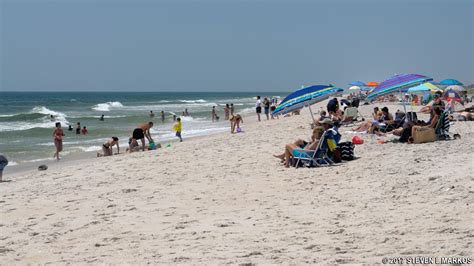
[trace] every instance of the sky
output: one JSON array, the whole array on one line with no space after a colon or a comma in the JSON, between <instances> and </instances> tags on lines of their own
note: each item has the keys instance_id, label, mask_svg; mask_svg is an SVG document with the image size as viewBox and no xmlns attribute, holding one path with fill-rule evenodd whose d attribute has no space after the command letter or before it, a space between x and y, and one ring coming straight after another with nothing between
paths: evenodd
<instances>
[{"instance_id":1,"label":"sky","mask_svg":"<svg viewBox=\"0 0 474 266\"><path fill-rule=\"evenodd\" d=\"M48 0L0 0L0 91L284 91L291 91L304 85L331 84L345 88L350 81L382 81L396 74L405 73L423 74L438 80L455 78L467 85L474 83L474 0L398 0L362 0L308 1L290 0L192 1L180 0L170 1L116 0Z\"/></svg>"}]
</instances>

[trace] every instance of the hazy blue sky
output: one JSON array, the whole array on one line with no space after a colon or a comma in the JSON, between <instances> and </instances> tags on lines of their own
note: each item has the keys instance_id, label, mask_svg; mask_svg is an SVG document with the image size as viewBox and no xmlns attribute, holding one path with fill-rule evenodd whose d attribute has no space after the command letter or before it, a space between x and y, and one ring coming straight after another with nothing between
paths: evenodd
<instances>
[{"instance_id":1,"label":"hazy blue sky","mask_svg":"<svg viewBox=\"0 0 474 266\"><path fill-rule=\"evenodd\" d=\"M303 85L331 83L343 87L353 80L380 81L396 73L418 73L427 75L439 80L446 78L456 78L467 84L474 83L474 0L419 1L280 1L138 1L84 0L46 1L0 0L1 22L1 90L146 90L163 91L220 90L224 91L293 90Z\"/></svg>"}]
</instances>

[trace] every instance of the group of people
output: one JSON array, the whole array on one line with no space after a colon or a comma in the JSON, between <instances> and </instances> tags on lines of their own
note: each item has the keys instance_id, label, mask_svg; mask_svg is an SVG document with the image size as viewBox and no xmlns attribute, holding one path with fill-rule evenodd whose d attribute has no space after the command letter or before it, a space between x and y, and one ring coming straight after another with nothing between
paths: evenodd
<instances>
[{"instance_id":1,"label":"group of people","mask_svg":"<svg viewBox=\"0 0 474 266\"><path fill-rule=\"evenodd\" d=\"M255 97L257 98L255 105L257 117L257 121L261 121L262 106L267 120L274 119L273 110L274 112L278 103L278 102L277 98L272 98L270 99L266 97L262 101L260 96Z\"/></svg>"},{"instance_id":2,"label":"group of people","mask_svg":"<svg viewBox=\"0 0 474 266\"><path fill-rule=\"evenodd\" d=\"M86 135L89 133L87 127L85 126L84 125L81 129L81 123L79 122L77 122L75 132L76 130L76 135L81 135L79 134ZM74 130L72 126L73 125L68 125L68 131L72 131ZM102 116L100 119L102 119L101 121L103 121L103 115Z\"/></svg>"}]
</instances>

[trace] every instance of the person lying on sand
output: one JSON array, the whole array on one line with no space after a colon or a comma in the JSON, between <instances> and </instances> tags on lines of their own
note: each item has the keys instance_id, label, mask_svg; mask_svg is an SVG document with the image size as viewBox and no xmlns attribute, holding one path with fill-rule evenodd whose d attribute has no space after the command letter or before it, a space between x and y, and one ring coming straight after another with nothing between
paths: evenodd
<instances>
[{"instance_id":1,"label":"person lying on sand","mask_svg":"<svg viewBox=\"0 0 474 266\"><path fill-rule=\"evenodd\" d=\"M238 133L240 130L240 123L243 123L243 121L242 117L238 114L231 116L231 118L229 120L231 124L231 132L232 134L236 133L234 132L236 129Z\"/></svg>"},{"instance_id":2,"label":"person lying on sand","mask_svg":"<svg viewBox=\"0 0 474 266\"><path fill-rule=\"evenodd\" d=\"M130 152L134 151L133 147L138 145L138 144L137 140L141 140L142 146L142 151L145 151L145 137L147 138L149 142L153 142L153 140L151 137L150 130L153 126L153 122L147 122L149 123L140 124L138 128L134 129L133 134L132 132L132 137L129 148Z\"/></svg>"},{"instance_id":3,"label":"person lying on sand","mask_svg":"<svg viewBox=\"0 0 474 266\"><path fill-rule=\"evenodd\" d=\"M320 126L318 126L313 129L311 138L310 142L307 142L301 139L296 140L294 143L287 144L285 145L285 149L283 153L279 155L275 155L273 156L279 159L280 159L283 164L284 162L284 166L288 168L290 159L293 157L293 152L296 150L305 150L307 151L316 149L320 139L323 134L324 130L324 128Z\"/></svg>"},{"instance_id":4,"label":"person lying on sand","mask_svg":"<svg viewBox=\"0 0 474 266\"><path fill-rule=\"evenodd\" d=\"M120 151L119 144L119 138L114 136L109 140L105 142L102 146L102 148L103 154L97 153L97 157L106 156L112 156L113 154L113 146L117 145L117 153L118 155Z\"/></svg>"}]
</instances>

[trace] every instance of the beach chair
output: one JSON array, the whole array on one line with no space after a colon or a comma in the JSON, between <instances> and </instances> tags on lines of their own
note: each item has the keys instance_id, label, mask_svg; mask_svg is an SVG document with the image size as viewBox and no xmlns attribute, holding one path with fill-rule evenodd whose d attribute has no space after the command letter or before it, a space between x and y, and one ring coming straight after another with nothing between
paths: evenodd
<instances>
[{"instance_id":1,"label":"beach chair","mask_svg":"<svg viewBox=\"0 0 474 266\"><path fill-rule=\"evenodd\" d=\"M451 139L450 135L449 134L450 125L449 116L449 110L446 110L441 113L441 114L435 129L435 132L437 136L438 140L447 140Z\"/></svg>"},{"instance_id":2,"label":"beach chair","mask_svg":"<svg viewBox=\"0 0 474 266\"><path fill-rule=\"evenodd\" d=\"M395 119L393 124L382 126L380 127L380 131L384 133L386 133L393 130L404 126L406 116L403 112L403 115L401 115Z\"/></svg>"},{"instance_id":3,"label":"beach chair","mask_svg":"<svg viewBox=\"0 0 474 266\"><path fill-rule=\"evenodd\" d=\"M346 125L354 122L355 120L356 122L359 115L358 109L355 107L348 107L344 112L344 117L342 121L341 120L342 124Z\"/></svg>"},{"instance_id":4,"label":"beach chair","mask_svg":"<svg viewBox=\"0 0 474 266\"><path fill-rule=\"evenodd\" d=\"M328 130L326 130L321 137L317 146L316 150L301 150L303 149L294 150L293 159L296 159L296 163L295 167L298 168L301 161L304 166L308 167L315 166L319 167L322 166L329 166L335 163L327 156L328 151L328 147L324 144L327 139L327 134Z\"/></svg>"}]
</instances>

